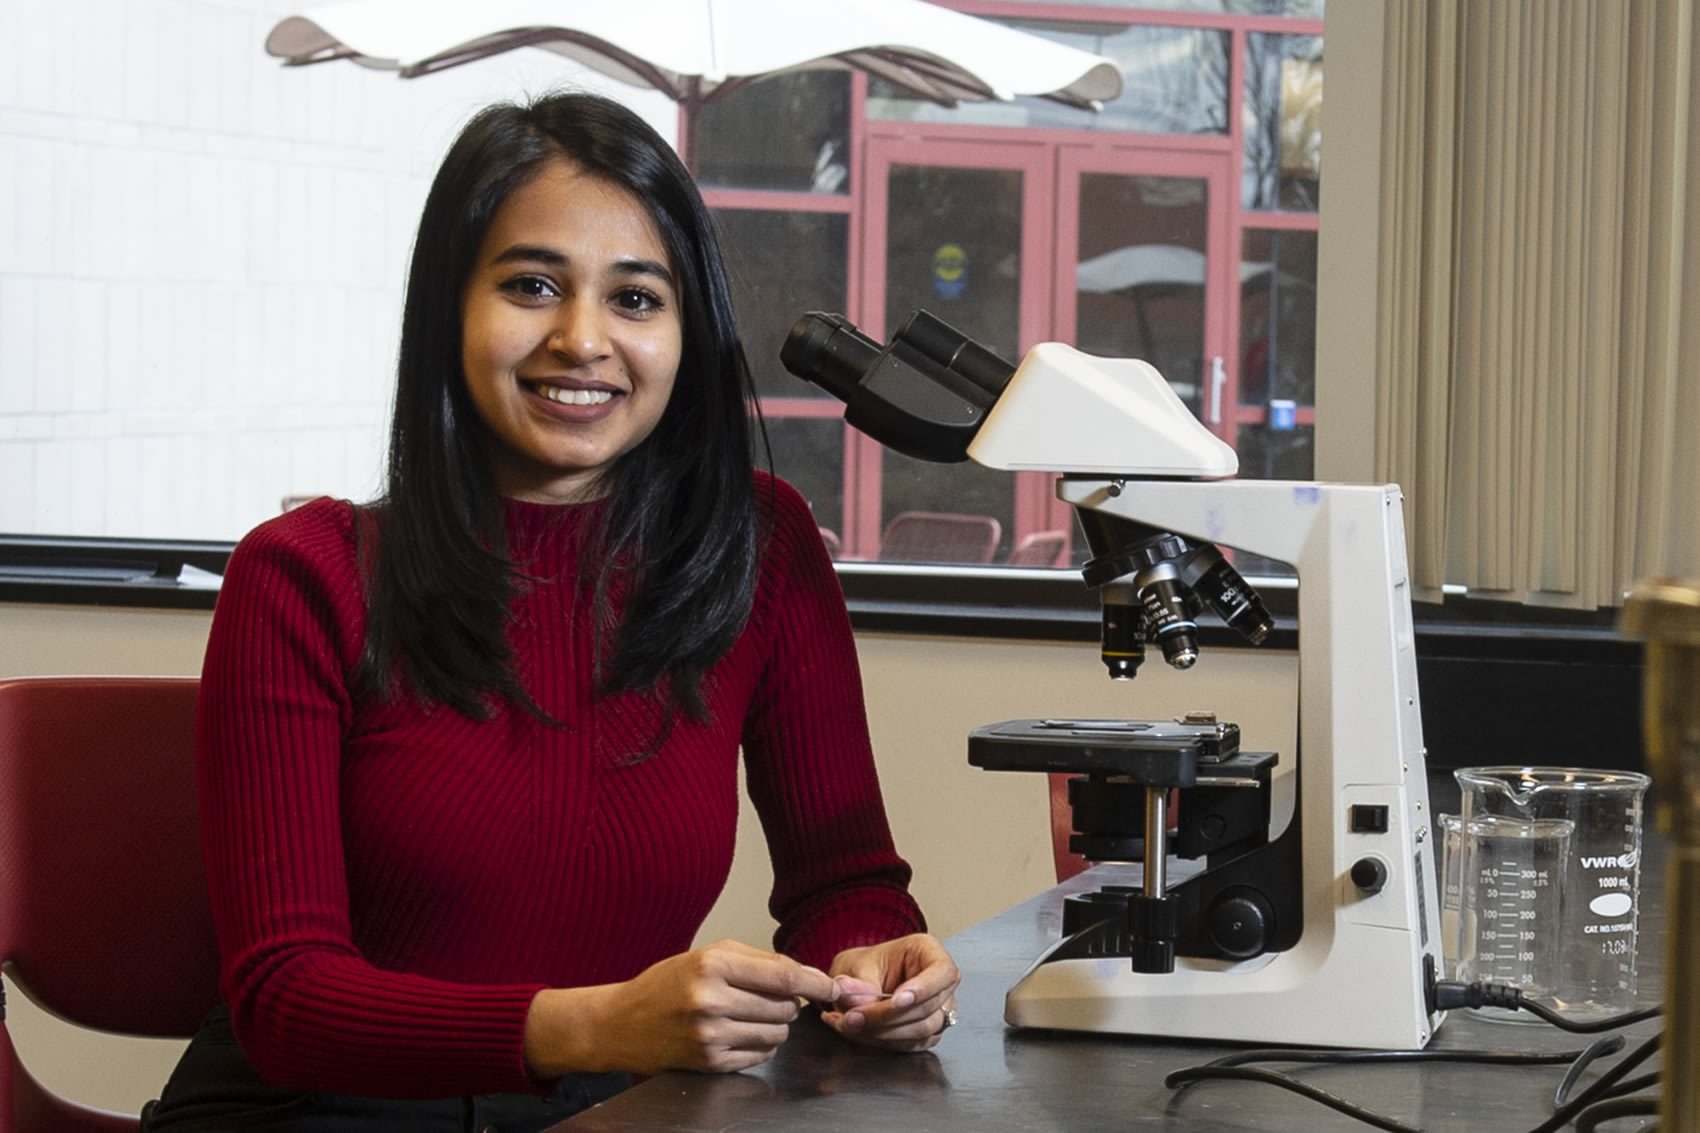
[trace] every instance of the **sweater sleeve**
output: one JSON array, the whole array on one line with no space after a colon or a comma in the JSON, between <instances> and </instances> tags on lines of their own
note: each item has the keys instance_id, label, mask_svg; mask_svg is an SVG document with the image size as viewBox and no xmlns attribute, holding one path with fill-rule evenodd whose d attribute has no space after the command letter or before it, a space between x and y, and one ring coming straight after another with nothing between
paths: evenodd
<instances>
[{"instance_id":1,"label":"sweater sleeve","mask_svg":"<svg viewBox=\"0 0 1700 1133\"><path fill-rule=\"evenodd\" d=\"M788 484L762 479L757 494L773 500L772 527L753 623L769 642L758 693L744 729L744 748L749 791L762 823L775 873L770 909L777 921L775 949L823 969L844 948L875 943L926 929L924 918L906 888L912 871L894 849L874 764L858 662L842 591L807 505Z\"/></svg>"},{"instance_id":2,"label":"sweater sleeve","mask_svg":"<svg viewBox=\"0 0 1700 1133\"><path fill-rule=\"evenodd\" d=\"M234 552L219 596L204 664L199 709L197 760L204 852L222 959L222 980L239 1043L261 1075L278 1086L398 1098L537 1089L522 1065L524 1021L538 986L469 986L376 968L365 960L352 940L339 799L342 748L353 716L347 677L359 652L365 618L346 504L317 501L258 528Z\"/></svg>"}]
</instances>

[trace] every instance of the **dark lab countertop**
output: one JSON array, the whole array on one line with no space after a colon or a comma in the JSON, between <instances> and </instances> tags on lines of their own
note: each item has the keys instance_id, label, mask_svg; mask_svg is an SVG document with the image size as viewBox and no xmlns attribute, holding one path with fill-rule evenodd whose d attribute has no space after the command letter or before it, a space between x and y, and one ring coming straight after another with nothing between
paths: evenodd
<instances>
[{"instance_id":1,"label":"dark lab countertop","mask_svg":"<svg viewBox=\"0 0 1700 1133\"><path fill-rule=\"evenodd\" d=\"M811 1017L794 1025L792 1038L770 1064L731 1076L667 1073L556 1127L562 1133L674 1130L808 1131L1080 1131L1084 1133L1133 1128L1214 1133L1362 1131L1369 1125L1269 1084L1207 1081L1176 1092L1163 1086L1166 1073L1219 1058L1233 1047L1148 1038L1011 1030L1002 1021L1004 992L1059 934L1063 895L1102 884L1116 867L1100 867L948 939L963 974L957 1026L932 1053L896 1057L852 1048ZM1430 1133L1530 1130L1550 1115L1564 1066L1490 1067L1461 1062L1370 1066L1280 1066L1312 1084ZM1549 1026L1490 1023L1453 1011L1429 1049L1580 1050L1594 1037L1563 1033ZM1664 955L1663 862L1657 838L1649 832L1641 895L1640 993L1644 1003L1658 1003ZM1659 1028L1654 1019L1626 1029L1630 1047ZM1591 1082L1615 1057L1596 1064L1582 1082Z\"/></svg>"}]
</instances>

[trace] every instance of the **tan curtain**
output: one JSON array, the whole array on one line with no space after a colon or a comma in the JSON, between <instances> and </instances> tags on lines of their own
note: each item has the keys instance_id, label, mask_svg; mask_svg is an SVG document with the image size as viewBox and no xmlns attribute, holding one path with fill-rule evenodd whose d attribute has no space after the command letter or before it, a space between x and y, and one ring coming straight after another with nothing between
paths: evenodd
<instances>
[{"instance_id":1,"label":"tan curtain","mask_svg":"<svg viewBox=\"0 0 1700 1133\"><path fill-rule=\"evenodd\" d=\"M1407 491L1413 582L1426 595L1451 582L1478 594L1583 608L1617 605L1634 579L1677 566L1693 536L1700 411L1700 330L1700 220L1688 206L1700 183L1686 135L1700 121L1692 0L1388 0L1384 57L1375 473Z\"/></svg>"}]
</instances>

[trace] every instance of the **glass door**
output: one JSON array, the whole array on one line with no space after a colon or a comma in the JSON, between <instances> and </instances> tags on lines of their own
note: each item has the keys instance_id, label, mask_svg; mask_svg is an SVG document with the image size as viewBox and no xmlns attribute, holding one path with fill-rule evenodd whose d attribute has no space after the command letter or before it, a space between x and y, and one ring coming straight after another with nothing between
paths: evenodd
<instances>
[{"instance_id":1,"label":"glass door","mask_svg":"<svg viewBox=\"0 0 1700 1133\"><path fill-rule=\"evenodd\" d=\"M1227 151L1117 147L1046 139L1018 144L980 136L872 137L869 150L860 306L863 331L882 340L916 309L926 309L1014 364L1038 341L1064 341L1096 355L1145 358L1159 369L1198 417L1231 444L1234 438L1234 376L1226 345L1233 320L1229 231L1233 166ZM992 520L998 534L988 559L976 548L941 549L930 561L1061 565L1077 557L1071 512L1055 498L1053 476L1039 473L1004 474L971 464L929 465L890 452L858 433L846 439L846 553L859 558L924 557L881 553L882 538L899 515L919 511Z\"/></svg>"},{"instance_id":2,"label":"glass door","mask_svg":"<svg viewBox=\"0 0 1700 1133\"><path fill-rule=\"evenodd\" d=\"M1226 441L1233 445L1235 392L1228 340L1233 295L1228 211L1231 162L1223 154L1061 146L1058 155L1059 184L1056 327L1059 337L1094 355L1141 358L1157 368L1196 416Z\"/></svg>"},{"instance_id":3,"label":"glass door","mask_svg":"<svg viewBox=\"0 0 1700 1133\"><path fill-rule=\"evenodd\" d=\"M882 341L915 310L926 310L1015 365L1031 345L1047 337L1054 195L1050 148L1042 144L876 138L870 140L861 329ZM946 465L923 463L886 450L858 435L847 442L857 450L845 513L855 515L850 535L861 557L967 563L1001 562L1036 522L1028 498L1039 475L1000 473L969 463ZM916 512L938 514L936 541L895 546L886 536L898 516Z\"/></svg>"}]
</instances>

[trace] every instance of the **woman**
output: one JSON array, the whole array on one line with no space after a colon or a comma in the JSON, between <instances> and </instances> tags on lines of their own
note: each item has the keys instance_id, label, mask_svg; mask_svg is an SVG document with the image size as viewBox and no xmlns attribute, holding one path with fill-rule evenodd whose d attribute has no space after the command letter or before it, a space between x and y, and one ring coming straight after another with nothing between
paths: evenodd
<instances>
[{"instance_id":1,"label":"woman","mask_svg":"<svg viewBox=\"0 0 1700 1133\"><path fill-rule=\"evenodd\" d=\"M454 143L427 196L409 278L385 499L366 509L323 498L260 526L231 556L202 675L199 757L205 851L228 998L191 1045L150 1115L148 1129L539 1129L624 1087L633 1073L739 1070L770 1059L805 1000L850 1041L901 1051L929 1049L952 1020L957 971L906 892L909 869L893 850L876 782L851 638L837 583L806 505L788 485L752 470L751 387L707 210L671 149L634 114L603 98L574 93L483 111ZM774 863L775 952L729 943L690 948L730 869L736 822L739 748Z\"/></svg>"}]
</instances>

